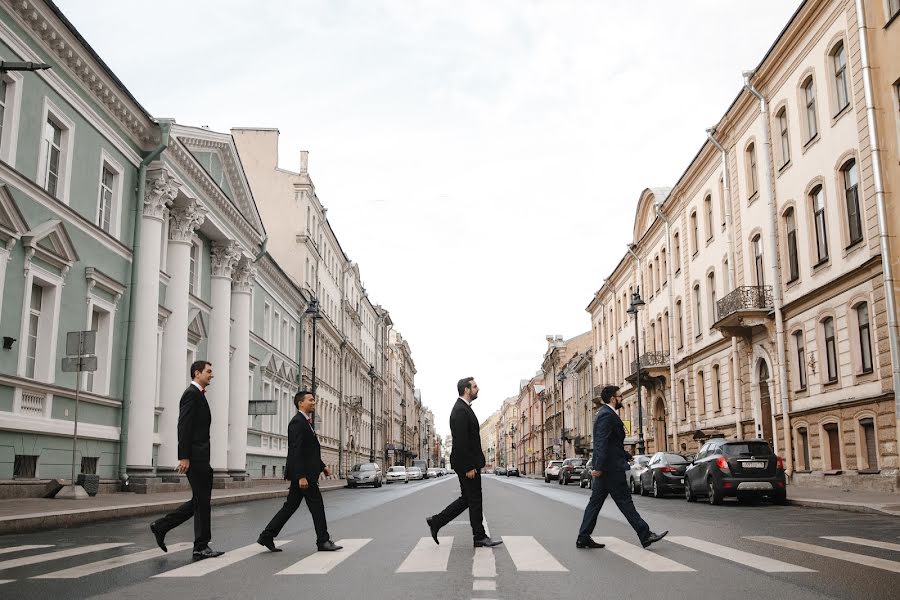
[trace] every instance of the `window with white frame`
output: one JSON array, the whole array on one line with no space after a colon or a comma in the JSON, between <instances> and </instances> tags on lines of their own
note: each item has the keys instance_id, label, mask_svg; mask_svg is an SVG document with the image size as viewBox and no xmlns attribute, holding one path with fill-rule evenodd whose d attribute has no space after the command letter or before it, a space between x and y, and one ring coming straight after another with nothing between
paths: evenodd
<instances>
[{"instance_id":1,"label":"window with white frame","mask_svg":"<svg viewBox=\"0 0 900 600\"><path fill-rule=\"evenodd\" d=\"M825 354L826 356L826 374L828 383L836 382L838 378L837 352L834 319L831 317L826 317L822 322L822 328Z\"/></svg>"},{"instance_id":2,"label":"window with white frame","mask_svg":"<svg viewBox=\"0 0 900 600\"><path fill-rule=\"evenodd\" d=\"M32 286L29 304L28 325L27 332L26 353L25 376L29 378L35 378L35 369L38 355L39 335L41 328L41 322L43 303L43 287L35 283Z\"/></svg>"},{"instance_id":3,"label":"window with white frame","mask_svg":"<svg viewBox=\"0 0 900 600\"><path fill-rule=\"evenodd\" d=\"M701 301L700 288L699 284L695 284L693 288L695 331L695 335L698 339L702 334L701 311Z\"/></svg>"},{"instance_id":4,"label":"window with white frame","mask_svg":"<svg viewBox=\"0 0 900 600\"><path fill-rule=\"evenodd\" d=\"M271 318L272 308L268 301L264 302L263 327L263 337L266 342L271 343Z\"/></svg>"},{"instance_id":5,"label":"window with white frame","mask_svg":"<svg viewBox=\"0 0 900 600\"><path fill-rule=\"evenodd\" d=\"M846 52L845 47L843 42L839 42L831 51L831 57L833 70L835 97L837 104L837 114L849 105L849 88L847 68Z\"/></svg>"},{"instance_id":6,"label":"window with white frame","mask_svg":"<svg viewBox=\"0 0 900 600\"><path fill-rule=\"evenodd\" d=\"M714 235L714 229L713 206L711 195L707 195L704 200L704 206L705 224L707 236L707 242L713 239Z\"/></svg>"},{"instance_id":7,"label":"window with white frame","mask_svg":"<svg viewBox=\"0 0 900 600\"><path fill-rule=\"evenodd\" d=\"M117 176L108 163L104 162L101 168L101 172L99 188L97 224L104 232L111 233L114 196L116 187L115 182Z\"/></svg>"},{"instance_id":8,"label":"window with white frame","mask_svg":"<svg viewBox=\"0 0 900 600\"><path fill-rule=\"evenodd\" d=\"M59 198L61 189L59 180L62 173L62 142L63 128L49 116L45 123L43 140L45 160L44 183L45 190L53 196Z\"/></svg>"},{"instance_id":9,"label":"window with white frame","mask_svg":"<svg viewBox=\"0 0 900 600\"><path fill-rule=\"evenodd\" d=\"M829 259L829 255L827 237L827 229L825 209L825 199L823 186L817 185L812 190L809 197L812 206L815 234L816 249L818 264L824 263Z\"/></svg>"},{"instance_id":10,"label":"window with white frame","mask_svg":"<svg viewBox=\"0 0 900 600\"><path fill-rule=\"evenodd\" d=\"M763 247L761 235L757 234L752 240L751 244L752 248L752 254L754 258L755 275L756 279L756 285L761 287L765 285L765 280L763 256Z\"/></svg>"},{"instance_id":11,"label":"window with white frame","mask_svg":"<svg viewBox=\"0 0 900 600\"><path fill-rule=\"evenodd\" d=\"M858 194L858 174L856 161L852 159L844 164L841 168L841 175L844 191L846 212L850 245L853 245L863 240L862 219Z\"/></svg>"},{"instance_id":12,"label":"window with white frame","mask_svg":"<svg viewBox=\"0 0 900 600\"><path fill-rule=\"evenodd\" d=\"M194 238L191 243L189 255L189 294L196 296L200 295L200 279L202 248L199 238Z\"/></svg>"},{"instance_id":13,"label":"window with white frame","mask_svg":"<svg viewBox=\"0 0 900 600\"><path fill-rule=\"evenodd\" d=\"M57 337L59 308L63 279L56 275L39 269L36 265L32 265L26 278L23 302L23 318L21 323L20 338L25 341L20 348L17 371L18 375L39 381L50 383L54 381L56 370L55 350Z\"/></svg>"},{"instance_id":14,"label":"window with white frame","mask_svg":"<svg viewBox=\"0 0 900 600\"><path fill-rule=\"evenodd\" d=\"M673 235L673 242L674 252L672 260L673 260L674 274L680 272L680 268L681 266L680 262L681 252L679 232L675 232Z\"/></svg>"},{"instance_id":15,"label":"window with white frame","mask_svg":"<svg viewBox=\"0 0 900 600\"><path fill-rule=\"evenodd\" d=\"M691 237L692 249L692 253L695 255L699 252L699 238L698 221L696 211L695 211L690 214Z\"/></svg>"},{"instance_id":16,"label":"window with white frame","mask_svg":"<svg viewBox=\"0 0 900 600\"><path fill-rule=\"evenodd\" d=\"M802 330L797 330L792 335L794 342L796 356L797 390L805 390L807 386L806 359L804 336Z\"/></svg>"},{"instance_id":17,"label":"window with white frame","mask_svg":"<svg viewBox=\"0 0 900 600\"><path fill-rule=\"evenodd\" d=\"M872 347L870 322L868 304L864 302L856 306L855 310L857 319L860 365L862 373L871 373L873 369Z\"/></svg>"},{"instance_id":18,"label":"window with white frame","mask_svg":"<svg viewBox=\"0 0 900 600\"><path fill-rule=\"evenodd\" d=\"M799 278L799 262L797 242L796 220L793 207L790 207L785 211L784 216L788 262L789 278L788 283L795 281Z\"/></svg>"},{"instance_id":19,"label":"window with white frame","mask_svg":"<svg viewBox=\"0 0 900 600\"><path fill-rule=\"evenodd\" d=\"M17 147L19 118L21 104L22 76L14 72L0 73L0 158L11 165L15 165L15 155Z\"/></svg>"},{"instance_id":20,"label":"window with white frame","mask_svg":"<svg viewBox=\"0 0 900 600\"><path fill-rule=\"evenodd\" d=\"M786 107L782 107L779 111L776 116L779 131L780 167L783 167L789 163L791 158L788 122L787 111Z\"/></svg>"},{"instance_id":21,"label":"window with white frame","mask_svg":"<svg viewBox=\"0 0 900 600\"><path fill-rule=\"evenodd\" d=\"M748 197L751 198L755 197L758 193L758 182L757 159L754 143L750 143L747 147L745 151L746 177L747 179Z\"/></svg>"},{"instance_id":22,"label":"window with white frame","mask_svg":"<svg viewBox=\"0 0 900 600\"><path fill-rule=\"evenodd\" d=\"M807 143L816 137L818 132L817 125L817 114L815 85L813 77L809 76L804 82L802 86L802 93L805 109L805 119L806 137Z\"/></svg>"},{"instance_id":23,"label":"window with white frame","mask_svg":"<svg viewBox=\"0 0 900 600\"><path fill-rule=\"evenodd\" d=\"M717 308L716 304L717 300L715 276L714 272L710 272L707 276L707 281L709 296L709 304L710 328L716 320Z\"/></svg>"},{"instance_id":24,"label":"window with white frame","mask_svg":"<svg viewBox=\"0 0 900 600\"><path fill-rule=\"evenodd\" d=\"M96 344L95 353L97 357L97 371L86 373L85 387L87 391L99 394L109 394L108 388L111 359L112 312L110 312L111 306L104 306L93 299L91 307L90 330L96 332Z\"/></svg>"}]
</instances>

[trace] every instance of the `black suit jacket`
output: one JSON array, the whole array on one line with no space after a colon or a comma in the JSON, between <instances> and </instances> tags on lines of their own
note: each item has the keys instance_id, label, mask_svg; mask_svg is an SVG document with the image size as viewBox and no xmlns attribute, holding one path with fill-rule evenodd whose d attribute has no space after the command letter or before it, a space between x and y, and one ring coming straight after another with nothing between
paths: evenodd
<instances>
[{"instance_id":1,"label":"black suit jacket","mask_svg":"<svg viewBox=\"0 0 900 600\"><path fill-rule=\"evenodd\" d=\"M474 469L478 470L485 466L486 460L481 447L480 432L478 420L474 412L468 404L460 398L453 407L450 418L450 426L453 444L450 458L452 468L460 475Z\"/></svg>"},{"instance_id":2,"label":"black suit jacket","mask_svg":"<svg viewBox=\"0 0 900 600\"><path fill-rule=\"evenodd\" d=\"M321 447L315 433L304 415L298 411L289 423L288 430L288 450L285 473L285 480L296 481L305 477L310 485L316 484L326 465L321 460Z\"/></svg>"},{"instance_id":3,"label":"black suit jacket","mask_svg":"<svg viewBox=\"0 0 900 600\"><path fill-rule=\"evenodd\" d=\"M597 413L593 429L593 440L592 469L607 472L623 472L629 470L628 459L629 454L624 450L625 427L618 414L607 405L603 405Z\"/></svg>"},{"instance_id":4,"label":"black suit jacket","mask_svg":"<svg viewBox=\"0 0 900 600\"><path fill-rule=\"evenodd\" d=\"M180 409L177 429L178 433L178 459L188 459L194 462L210 462L210 435L211 413L205 395L192 383L184 392L180 401Z\"/></svg>"}]
</instances>

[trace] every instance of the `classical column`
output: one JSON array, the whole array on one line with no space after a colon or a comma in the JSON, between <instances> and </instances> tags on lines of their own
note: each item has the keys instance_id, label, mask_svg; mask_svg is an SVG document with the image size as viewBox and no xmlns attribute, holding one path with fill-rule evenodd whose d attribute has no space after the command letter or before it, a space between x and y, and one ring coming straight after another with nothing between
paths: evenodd
<instances>
[{"instance_id":1,"label":"classical column","mask_svg":"<svg viewBox=\"0 0 900 600\"><path fill-rule=\"evenodd\" d=\"M181 397L190 379L186 362L189 312L190 254L193 232L204 222L206 211L194 199L186 207L170 209L169 222L168 261L167 270L170 280L166 290L165 305L171 311L164 331L161 367L160 404L163 410L159 418L159 434L160 444L157 460L157 473L162 476L164 481L180 481L180 476L174 471L178 461L177 450L177 426Z\"/></svg>"},{"instance_id":2,"label":"classical column","mask_svg":"<svg viewBox=\"0 0 900 600\"><path fill-rule=\"evenodd\" d=\"M212 419L210 432L211 442L211 464L215 478L227 478L227 452L230 390L231 302L231 283L232 273L241 255L236 241L213 242L211 253L211 300L210 329L206 358L212 365L214 379L206 395L210 407Z\"/></svg>"},{"instance_id":3,"label":"classical column","mask_svg":"<svg viewBox=\"0 0 900 600\"><path fill-rule=\"evenodd\" d=\"M250 480L246 468L248 412L249 392L249 351L251 320L251 304L252 288L257 269L248 261L244 261L234 270L231 300L232 329L231 344L235 347L230 374L230 387L227 464L230 476L239 481Z\"/></svg>"},{"instance_id":4,"label":"classical column","mask_svg":"<svg viewBox=\"0 0 900 600\"><path fill-rule=\"evenodd\" d=\"M164 168L148 170L141 225L140 248L137 263L131 267L138 269L136 288L130 291L135 295L133 318L134 324L132 344L133 370L129 390L130 408L128 416L127 472L136 484L141 479L155 476L152 461L154 436L157 342L157 332L159 308L158 302L163 218L166 206L174 200L178 193L178 186Z\"/></svg>"}]
</instances>

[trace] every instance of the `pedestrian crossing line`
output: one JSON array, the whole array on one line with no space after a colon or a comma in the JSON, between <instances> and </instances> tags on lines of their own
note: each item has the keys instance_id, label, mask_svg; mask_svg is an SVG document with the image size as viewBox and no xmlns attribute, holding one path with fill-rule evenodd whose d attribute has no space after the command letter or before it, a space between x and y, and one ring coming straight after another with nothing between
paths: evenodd
<instances>
[{"instance_id":1,"label":"pedestrian crossing line","mask_svg":"<svg viewBox=\"0 0 900 600\"><path fill-rule=\"evenodd\" d=\"M410 553L395 572L400 573L446 572L453 541L453 536L439 536L440 545L435 545L433 539L429 537L422 537Z\"/></svg>"},{"instance_id":2,"label":"pedestrian crossing line","mask_svg":"<svg viewBox=\"0 0 900 600\"><path fill-rule=\"evenodd\" d=\"M317 552L297 562L276 574L278 575L327 574L334 568L372 540L370 537L360 539L342 539L334 543L344 548L334 552Z\"/></svg>"},{"instance_id":3,"label":"pedestrian crossing line","mask_svg":"<svg viewBox=\"0 0 900 600\"><path fill-rule=\"evenodd\" d=\"M496 591L496 581L492 580L474 580L473 583L473 591Z\"/></svg>"},{"instance_id":4,"label":"pedestrian crossing line","mask_svg":"<svg viewBox=\"0 0 900 600\"><path fill-rule=\"evenodd\" d=\"M687 566L614 537L603 537L591 536L594 541L605 544L607 550L651 572L694 572L695 570Z\"/></svg>"},{"instance_id":5,"label":"pedestrian crossing line","mask_svg":"<svg viewBox=\"0 0 900 600\"><path fill-rule=\"evenodd\" d=\"M476 578L491 578L496 577L496 567L494 554L492 548L480 547L475 549L472 568L472 575Z\"/></svg>"},{"instance_id":6,"label":"pedestrian crossing line","mask_svg":"<svg viewBox=\"0 0 900 600\"><path fill-rule=\"evenodd\" d=\"M255 542L246 546L228 551L219 557L203 559L181 567L153 576L155 578L200 577L236 563L261 553L266 553L270 551ZM279 547L288 544L292 540L276 540L275 545Z\"/></svg>"},{"instance_id":7,"label":"pedestrian crossing line","mask_svg":"<svg viewBox=\"0 0 900 600\"><path fill-rule=\"evenodd\" d=\"M532 536L502 536L503 542L513 561L518 571L539 572L569 572L566 568L560 563Z\"/></svg>"},{"instance_id":8,"label":"pedestrian crossing line","mask_svg":"<svg viewBox=\"0 0 900 600\"><path fill-rule=\"evenodd\" d=\"M897 562L861 554L790 540L769 536L745 536L746 539L783 547L822 556L850 562L857 564L894 572L900 574L900 562Z\"/></svg>"},{"instance_id":9,"label":"pedestrian crossing line","mask_svg":"<svg viewBox=\"0 0 900 600\"><path fill-rule=\"evenodd\" d=\"M860 545L889 550L900 551L900 544L898 544L876 540L872 540L850 536L820 536L824 539Z\"/></svg>"},{"instance_id":10,"label":"pedestrian crossing line","mask_svg":"<svg viewBox=\"0 0 900 600\"><path fill-rule=\"evenodd\" d=\"M21 545L19 546L10 547L4 548L0 548L0 554L4 554L23 551L35 549L40 549L53 547L53 545Z\"/></svg>"},{"instance_id":11,"label":"pedestrian crossing line","mask_svg":"<svg viewBox=\"0 0 900 600\"><path fill-rule=\"evenodd\" d=\"M0 580L0 585L12 582L16 580Z\"/></svg>"},{"instance_id":12,"label":"pedestrian crossing line","mask_svg":"<svg viewBox=\"0 0 900 600\"><path fill-rule=\"evenodd\" d=\"M814 570L774 559L757 555L721 545L687 536L667 536L665 540L707 554L766 572L774 573L783 572L816 572Z\"/></svg>"},{"instance_id":13,"label":"pedestrian crossing line","mask_svg":"<svg viewBox=\"0 0 900 600\"><path fill-rule=\"evenodd\" d=\"M145 560L165 556L164 552L158 547L145 551L119 556L58 571L35 576L32 579L74 579L137 563ZM175 543L168 546L169 551L174 553L192 548L193 544L189 542Z\"/></svg>"},{"instance_id":14,"label":"pedestrian crossing line","mask_svg":"<svg viewBox=\"0 0 900 600\"><path fill-rule=\"evenodd\" d=\"M0 562L0 570L8 569L40 563L109 549L132 545L131 543L104 543L79 547L15 559Z\"/></svg>"}]
</instances>

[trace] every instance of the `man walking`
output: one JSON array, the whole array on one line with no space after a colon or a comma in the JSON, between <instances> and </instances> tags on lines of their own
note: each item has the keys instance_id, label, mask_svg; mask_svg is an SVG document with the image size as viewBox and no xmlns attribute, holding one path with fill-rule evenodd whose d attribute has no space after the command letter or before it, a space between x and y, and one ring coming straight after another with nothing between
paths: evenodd
<instances>
[{"instance_id":1,"label":"man walking","mask_svg":"<svg viewBox=\"0 0 900 600\"><path fill-rule=\"evenodd\" d=\"M481 447L479 422L470 404L478 397L478 387L472 376L459 380L457 387L459 397L452 410L450 418L450 426L453 443L450 459L452 467L459 477L461 496L455 500L439 514L426 518L432 537L439 545L438 531L458 516L468 508L474 541L474 547L492 547L503 543L487 536L483 523L481 478L479 470L487 464Z\"/></svg>"},{"instance_id":2,"label":"man walking","mask_svg":"<svg viewBox=\"0 0 900 600\"><path fill-rule=\"evenodd\" d=\"M221 556L224 552L212 550L208 544L211 539L211 496L213 475L210 463L210 436L211 412L205 396L206 390L213 378L211 363L201 360L193 363L190 367L192 382L182 395L177 430L178 434L178 472L186 475L192 491L192 498L171 513L151 524L150 528L160 548L166 553L165 537L166 533L192 517L194 518L194 535L193 559L197 560Z\"/></svg>"},{"instance_id":3,"label":"man walking","mask_svg":"<svg viewBox=\"0 0 900 600\"><path fill-rule=\"evenodd\" d=\"M625 435L624 425L616 411L622 407L618 386L605 386L601 392L602 405L597 413L593 427L592 482L592 493L586 509L576 542L576 548L601 548L605 545L595 542L591 537L600 511L607 496L611 496L620 510L637 534L642 546L645 548L664 537L668 531L659 534L653 533L635 509L629 488L626 483L625 471L629 468L627 460L628 456L623 446Z\"/></svg>"},{"instance_id":4,"label":"man walking","mask_svg":"<svg viewBox=\"0 0 900 600\"><path fill-rule=\"evenodd\" d=\"M294 396L294 404L298 411L288 425L288 452L284 478L290 481L289 494L283 506L272 519L257 539L257 543L267 548L272 552L282 552L274 543L274 539L305 498L313 520L317 538L316 543L319 551L336 551L342 549L331 540L328 533L323 500L318 485L320 473L330 476L331 472L321 460L321 448L312 425L312 415L315 410L316 398L311 392L302 389Z\"/></svg>"}]
</instances>

